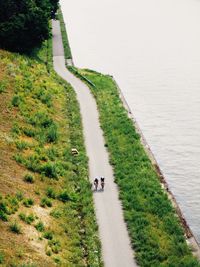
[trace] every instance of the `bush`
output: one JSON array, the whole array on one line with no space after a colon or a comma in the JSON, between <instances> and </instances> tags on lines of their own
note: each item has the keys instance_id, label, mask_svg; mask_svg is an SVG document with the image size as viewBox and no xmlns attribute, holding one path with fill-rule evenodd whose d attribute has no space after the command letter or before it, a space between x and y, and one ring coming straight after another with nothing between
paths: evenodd
<instances>
[{"instance_id":1,"label":"bush","mask_svg":"<svg viewBox=\"0 0 200 267\"><path fill-rule=\"evenodd\" d=\"M10 230L15 233L17 234L21 234L22 233L21 228L21 226L15 221L16 222L12 222L10 225Z\"/></svg>"},{"instance_id":2,"label":"bush","mask_svg":"<svg viewBox=\"0 0 200 267\"><path fill-rule=\"evenodd\" d=\"M32 183L31 184L35 182L34 176L32 174L28 173L24 176L24 181L28 183Z\"/></svg>"},{"instance_id":3,"label":"bush","mask_svg":"<svg viewBox=\"0 0 200 267\"><path fill-rule=\"evenodd\" d=\"M3 252L0 252L0 264L3 264L4 262L4 256Z\"/></svg>"},{"instance_id":4,"label":"bush","mask_svg":"<svg viewBox=\"0 0 200 267\"><path fill-rule=\"evenodd\" d=\"M2 81L1 79L0 84L0 94L4 92L5 92L5 91L7 87L7 82L6 81Z\"/></svg>"},{"instance_id":5,"label":"bush","mask_svg":"<svg viewBox=\"0 0 200 267\"><path fill-rule=\"evenodd\" d=\"M18 201L22 201L24 197L23 193L20 191L19 190L16 194L16 197Z\"/></svg>"},{"instance_id":6,"label":"bush","mask_svg":"<svg viewBox=\"0 0 200 267\"><path fill-rule=\"evenodd\" d=\"M50 231L46 231L45 233L44 231L43 237L49 240L52 240L53 238L53 233Z\"/></svg>"},{"instance_id":7,"label":"bush","mask_svg":"<svg viewBox=\"0 0 200 267\"><path fill-rule=\"evenodd\" d=\"M8 221L8 217L6 213L1 210L0 211L0 219L3 221Z\"/></svg>"},{"instance_id":8,"label":"bush","mask_svg":"<svg viewBox=\"0 0 200 267\"><path fill-rule=\"evenodd\" d=\"M46 252L47 257L48 256L51 256L52 254L52 252L49 248Z\"/></svg>"},{"instance_id":9,"label":"bush","mask_svg":"<svg viewBox=\"0 0 200 267\"><path fill-rule=\"evenodd\" d=\"M41 172L46 176L50 178L57 179L58 177L57 169L55 163L48 162L44 164L43 165L41 168Z\"/></svg>"},{"instance_id":10,"label":"bush","mask_svg":"<svg viewBox=\"0 0 200 267\"><path fill-rule=\"evenodd\" d=\"M27 198L29 199L25 199L23 202L24 206L27 207L32 207L30 206L34 205L34 200L31 198Z\"/></svg>"},{"instance_id":11,"label":"bush","mask_svg":"<svg viewBox=\"0 0 200 267\"><path fill-rule=\"evenodd\" d=\"M36 231L43 232L45 229L45 227L42 221L39 221L35 226L35 228L38 230Z\"/></svg>"},{"instance_id":12,"label":"bush","mask_svg":"<svg viewBox=\"0 0 200 267\"><path fill-rule=\"evenodd\" d=\"M25 127L24 129L23 127L23 132L26 136L31 137L35 137L36 134L34 129L29 127L30 128Z\"/></svg>"},{"instance_id":13,"label":"bush","mask_svg":"<svg viewBox=\"0 0 200 267\"><path fill-rule=\"evenodd\" d=\"M52 125L48 128L46 138L48 143L49 142L56 142L58 139L58 133L57 126L54 124Z\"/></svg>"},{"instance_id":14,"label":"bush","mask_svg":"<svg viewBox=\"0 0 200 267\"><path fill-rule=\"evenodd\" d=\"M53 125L53 121L48 115L46 112L39 111L35 113L34 114L27 118L27 122L34 126L40 127L47 128Z\"/></svg>"},{"instance_id":15,"label":"bush","mask_svg":"<svg viewBox=\"0 0 200 267\"><path fill-rule=\"evenodd\" d=\"M64 190L58 195L58 199L62 201L62 202L66 202L70 200L70 197L67 191L68 190Z\"/></svg>"},{"instance_id":16,"label":"bush","mask_svg":"<svg viewBox=\"0 0 200 267\"><path fill-rule=\"evenodd\" d=\"M3 221L8 221L8 215L7 217L8 211L8 209L6 204L2 201L0 201L0 219Z\"/></svg>"},{"instance_id":17,"label":"bush","mask_svg":"<svg viewBox=\"0 0 200 267\"><path fill-rule=\"evenodd\" d=\"M33 214L29 214L28 216L25 214L24 213L20 213L19 216L19 218L23 221L28 224L31 224L33 221L34 223L35 217Z\"/></svg>"},{"instance_id":18,"label":"bush","mask_svg":"<svg viewBox=\"0 0 200 267\"><path fill-rule=\"evenodd\" d=\"M29 145L27 142L23 141L16 141L16 145L17 149L20 149L18 150L22 151L26 149L30 146Z\"/></svg>"},{"instance_id":19,"label":"bush","mask_svg":"<svg viewBox=\"0 0 200 267\"><path fill-rule=\"evenodd\" d=\"M12 100L12 104L14 107L18 107L20 104L21 100L20 96L16 95L14 96L13 96Z\"/></svg>"},{"instance_id":20,"label":"bush","mask_svg":"<svg viewBox=\"0 0 200 267\"><path fill-rule=\"evenodd\" d=\"M53 209L55 210L51 211L50 215L55 218L57 218L57 219L62 217L63 214L61 210L57 209Z\"/></svg>"},{"instance_id":21,"label":"bush","mask_svg":"<svg viewBox=\"0 0 200 267\"><path fill-rule=\"evenodd\" d=\"M21 131L19 126L18 123L15 122L12 127L12 130L11 130L14 135L19 135Z\"/></svg>"},{"instance_id":22,"label":"bush","mask_svg":"<svg viewBox=\"0 0 200 267\"><path fill-rule=\"evenodd\" d=\"M45 197L41 199L40 206L43 207L47 207L45 206L49 207L52 207L52 203L50 199L46 197Z\"/></svg>"},{"instance_id":23,"label":"bush","mask_svg":"<svg viewBox=\"0 0 200 267\"><path fill-rule=\"evenodd\" d=\"M61 244L59 240L52 239L54 240L50 240L48 243L51 248L52 252L56 254L58 254L61 250Z\"/></svg>"},{"instance_id":24,"label":"bush","mask_svg":"<svg viewBox=\"0 0 200 267\"><path fill-rule=\"evenodd\" d=\"M46 191L47 198L48 197L54 199L56 198L56 193L54 189L55 188L49 187L48 187Z\"/></svg>"}]
</instances>

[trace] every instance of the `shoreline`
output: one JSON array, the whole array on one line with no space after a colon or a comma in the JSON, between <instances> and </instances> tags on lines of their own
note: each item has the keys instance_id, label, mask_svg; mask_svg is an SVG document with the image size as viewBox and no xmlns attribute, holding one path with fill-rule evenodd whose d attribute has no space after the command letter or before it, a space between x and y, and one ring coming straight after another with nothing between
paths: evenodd
<instances>
[{"instance_id":1,"label":"shoreline","mask_svg":"<svg viewBox=\"0 0 200 267\"><path fill-rule=\"evenodd\" d=\"M155 168L157 174L160 180L161 185L167 194L168 197L176 211L177 214L180 220L180 222L183 227L185 233L186 241L191 247L192 248L192 252L200 261L200 245L196 239L185 218L173 194L169 188L168 184L164 175L161 170L153 153L144 136L140 128L138 123L133 114L126 100L122 91L114 77L110 75L118 90L119 96L127 113L128 117L132 120L133 124L136 129L137 132L140 136L141 144L143 145L144 149L148 156L152 164Z\"/></svg>"}]
</instances>

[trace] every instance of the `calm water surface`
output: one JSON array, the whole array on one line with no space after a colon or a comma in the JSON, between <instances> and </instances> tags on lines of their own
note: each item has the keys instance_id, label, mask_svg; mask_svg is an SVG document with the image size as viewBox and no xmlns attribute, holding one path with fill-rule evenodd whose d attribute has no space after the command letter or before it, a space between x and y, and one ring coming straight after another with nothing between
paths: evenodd
<instances>
[{"instance_id":1,"label":"calm water surface","mask_svg":"<svg viewBox=\"0 0 200 267\"><path fill-rule=\"evenodd\" d=\"M79 67L89 68L114 75L122 90L160 166L166 177L170 187L176 198L186 218L198 240L200 243L200 104L200 0L97 0L63 0L61 1L75 64Z\"/></svg>"}]
</instances>

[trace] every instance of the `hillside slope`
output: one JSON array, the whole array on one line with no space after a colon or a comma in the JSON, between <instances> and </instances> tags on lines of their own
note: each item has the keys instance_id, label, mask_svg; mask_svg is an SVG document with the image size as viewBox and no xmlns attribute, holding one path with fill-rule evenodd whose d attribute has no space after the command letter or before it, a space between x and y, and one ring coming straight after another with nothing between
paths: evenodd
<instances>
[{"instance_id":1,"label":"hillside slope","mask_svg":"<svg viewBox=\"0 0 200 267\"><path fill-rule=\"evenodd\" d=\"M18 55L0 50L0 230L0 263L4 266L18 266L22 264L31 264L31 266L101 266L100 251L100 245L97 235L97 228L93 208L92 196L88 179L87 160L83 144L82 129L78 106L72 88L57 77L49 65L48 72L45 64L48 50L44 49L32 57ZM74 157L71 153L71 148L78 148L79 154Z\"/></svg>"}]
</instances>

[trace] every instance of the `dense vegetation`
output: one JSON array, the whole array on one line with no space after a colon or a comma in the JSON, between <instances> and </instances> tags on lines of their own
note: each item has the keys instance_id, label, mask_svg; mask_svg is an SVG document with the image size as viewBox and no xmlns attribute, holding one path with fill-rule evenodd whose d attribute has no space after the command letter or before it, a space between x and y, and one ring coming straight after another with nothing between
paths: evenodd
<instances>
[{"instance_id":1,"label":"dense vegetation","mask_svg":"<svg viewBox=\"0 0 200 267\"><path fill-rule=\"evenodd\" d=\"M63 44L65 56L66 61L68 59L72 59L72 56L70 47L68 38L65 24L63 16L61 9L59 9L58 12L58 18L60 22L60 25L62 37Z\"/></svg>"},{"instance_id":2,"label":"dense vegetation","mask_svg":"<svg viewBox=\"0 0 200 267\"><path fill-rule=\"evenodd\" d=\"M106 145L110 153L110 160L114 170L115 178L120 190L120 197L123 204L125 220L126 220L133 247L136 253L136 258L140 266L149 267L161 266L186 267L200 266L198 262L193 256L185 240L184 233L178 218L167 195L161 187L158 176L143 148L140 141L140 137L134 128L132 120L128 118L127 114L120 99L116 85L110 76L105 76L92 71L84 70L77 71L92 82L96 86L91 86L91 90L95 97L97 102L100 115L101 124L105 135Z\"/></svg>"},{"instance_id":3,"label":"dense vegetation","mask_svg":"<svg viewBox=\"0 0 200 267\"><path fill-rule=\"evenodd\" d=\"M94 214L92 196L88 179L87 160L83 143L81 122L78 105L76 101L75 94L70 86L57 77L51 67L51 42L46 43L43 48L38 51L32 58L11 53L0 50L0 152L0 227L1 231L0 240L0 264L11 266L101 266L100 251L100 245L97 234L97 226ZM79 154L74 156L70 153L73 147L78 148Z\"/></svg>"},{"instance_id":4,"label":"dense vegetation","mask_svg":"<svg viewBox=\"0 0 200 267\"><path fill-rule=\"evenodd\" d=\"M54 17L58 7L59 0L25 0L21 1L15 0L5 0L7 1L0 0L0 47L8 50L22 52L26 52L30 51L35 47L40 46L44 40L48 39L50 35L49 23L49 19Z\"/></svg>"}]
</instances>

